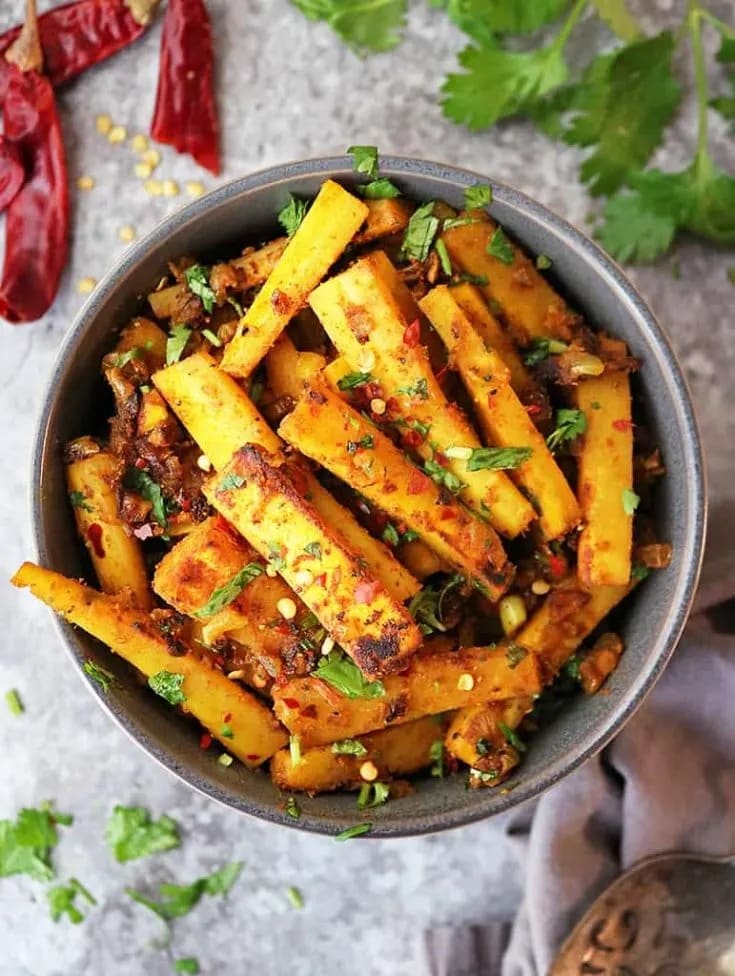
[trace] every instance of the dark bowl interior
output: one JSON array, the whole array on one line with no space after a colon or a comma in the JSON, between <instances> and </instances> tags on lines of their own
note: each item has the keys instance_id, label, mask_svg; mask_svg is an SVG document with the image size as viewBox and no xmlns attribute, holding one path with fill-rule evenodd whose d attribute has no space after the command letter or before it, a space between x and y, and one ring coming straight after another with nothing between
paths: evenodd
<instances>
[{"instance_id":1,"label":"dark bowl interior","mask_svg":"<svg viewBox=\"0 0 735 976\"><path fill-rule=\"evenodd\" d=\"M551 256L555 283L593 324L625 339L643 366L636 380L639 404L663 452L668 473L657 493L658 536L673 543L674 559L670 569L653 574L626 605L619 624L627 649L603 696L574 698L560 716L535 738L510 790L467 790L464 776L421 781L415 793L370 812L374 836L410 835L456 826L498 813L539 794L599 750L627 720L660 675L683 627L699 571L705 526L704 470L690 397L670 346L653 316L617 266L580 232L514 189L493 183L494 199L490 212L530 251ZM327 176L350 186L355 179L345 158L331 158L277 167L225 185L167 219L152 234L132 247L96 290L64 342L43 409L35 452L33 514L40 563L71 576L88 575L89 567L67 501L61 453L66 440L102 426L109 414L109 399L100 395L99 363L118 329L141 308L141 296L154 287L169 260L188 253L205 259L272 237L277 232L275 217L290 192L311 198ZM328 795L300 800L303 816L296 822L283 814L283 799L265 774L217 764L217 752L200 750L198 728L144 689L130 668L85 634L59 622L62 638L78 669L90 657L116 673L118 685L106 696L90 681L88 685L102 706L149 754L196 789L232 807L270 821L331 834L366 817L356 810L354 795ZM460 207L464 187L488 178L450 167L409 159L383 158L380 172L394 180L406 195L420 200L439 199Z\"/></svg>"}]
</instances>

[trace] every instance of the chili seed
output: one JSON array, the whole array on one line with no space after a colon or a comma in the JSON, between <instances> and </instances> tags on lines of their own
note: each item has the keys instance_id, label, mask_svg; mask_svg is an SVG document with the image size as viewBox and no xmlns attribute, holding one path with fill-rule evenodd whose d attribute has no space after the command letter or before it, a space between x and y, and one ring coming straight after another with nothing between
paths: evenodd
<instances>
[{"instance_id":1,"label":"chili seed","mask_svg":"<svg viewBox=\"0 0 735 976\"><path fill-rule=\"evenodd\" d=\"M156 179L147 179L144 184L144 188L145 192L152 196L161 196L163 191L161 181Z\"/></svg>"},{"instance_id":2,"label":"chili seed","mask_svg":"<svg viewBox=\"0 0 735 976\"><path fill-rule=\"evenodd\" d=\"M212 469L212 464L210 460L206 455L202 454L197 459L197 466L203 471L208 472Z\"/></svg>"},{"instance_id":3,"label":"chili seed","mask_svg":"<svg viewBox=\"0 0 735 976\"><path fill-rule=\"evenodd\" d=\"M130 145L133 150L138 153L142 153L147 150L149 145L147 137L142 134L135 134L130 141Z\"/></svg>"},{"instance_id":4,"label":"chili seed","mask_svg":"<svg viewBox=\"0 0 735 976\"><path fill-rule=\"evenodd\" d=\"M127 135L126 127L119 125L114 125L109 130L107 134L108 141L112 144L119 144L125 142Z\"/></svg>"},{"instance_id":5,"label":"chili seed","mask_svg":"<svg viewBox=\"0 0 735 976\"><path fill-rule=\"evenodd\" d=\"M531 591L536 595L542 596L548 593L551 588L549 583L544 580L540 579L534 581L531 586Z\"/></svg>"},{"instance_id":6,"label":"chili seed","mask_svg":"<svg viewBox=\"0 0 735 976\"><path fill-rule=\"evenodd\" d=\"M363 780L367 782L373 782L377 779L378 773L378 769L372 761L368 760L363 763L360 768L360 775Z\"/></svg>"},{"instance_id":7,"label":"chili seed","mask_svg":"<svg viewBox=\"0 0 735 976\"><path fill-rule=\"evenodd\" d=\"M372 412L377 415L383 415L386 410L386 403L383 399L379 398L373 398L370 402L370 407Z\"/></svg>"},{"instance_id":8,"label":"chili seed","mask_svg":"<svg viewBox=\"0 0 735 976\"><path fill-rule=\"evenodd\" d=\"M277 609L279 614L286 620L292 620L296 616L297 610L296 603L291 599L286 597L280 599L277 603Z\"/></svg>"},{"instance_id":9,"label":"chili seed","mask_svg":"<svg viewBox=\"0 0 735 976\"><path fill-rule=\"evenodd\" d=\"M153 169L147 162L137 162L134 167L134 173L136 177L146 180L151 176Z\"/></svg>"},{"instance_id":10,"label":"chili seed","mask_svg":"<svg viewBox=\"0 0 735 976\"><path fill-rule=\"evenodd\" d=\"M95 123L98 132L103 135L107 135L110 131L112 127L112 121L109 115L101 114L96 117Z\"/></svg>"},{"instance_id":11,"label":"chili seed","mask_svg":"<svg viewBox=\"0 0 735 976\"><path fill-rule=\"evenodd\" d=\"M78 189L86 191L94 188L96 181L92 176L87 175L83 175L77 178L76 184Z\"/></svg>"},{"instance_id":12,"label":"chili seed","mask_svg":"<svg viewBox=\"0 0 735 976\"><path fill-rule=\"evenodd\" d=\"M162 185L163 196L172 197L179 195L180 189L179 184L170 179L164 179Z\"/></svg>"},{"instance_id":13,"label":"chili seed","mask_svg":"<svg viewBox=\"0 0 735 976\"><path fill-rule=\"evenodd\" d=\"M136 239L136 233L134 228L130 225L124 225L119 230L118 235L120 240L125 243L129 243Z\"/></svg>"},{"instance_id":14,"label":"chili seed","mask_svg":"<svg viewBox=\"0 0 735 976\"><path fill-rule=\"evenodd\" d=\"M269 563L266 567L266 575L270 578L274 578L278 575L277 570L273 565Z\"/></svg>"},{"instance_id":15,"label":"chili seed","mask_svg":"<svg viewBox=\"0 0 735 976\"><path fill-rule=\"evenodd\" d=\"M461 691L471 691L474 686L474 679L472 675L468 673L462 673L459 678L457 684L457 689Z\"/></svg>"},{"instance_id":16,"label":"chili seed","mask_svg":"<svg viewBox=\"0 0 735 976\"><path fill-rule=\"evenodd\" d=\"M95 288L97 283L96 279L89 277L84 277L77 282L77 292L80 294L90 294Z\"/></svg>"},{"instance_id":17,"label":"chili seed","mask_svg":"<svg viewBox=\"0 0 735 976\"><path fill-rule=\"evenodd\" d=\"M155 149L148 149L142 156L143 160L147 163L154 169L161 163L161 154Z\"/></svg>"},{"instance_id":18,"label":"chili seed","mask_svg":"<svg viewBox=\"0 0 735 976\"><path fill-rule=\"evenodd\" d=\"M301 587L301 586L305 587L311 585L314 580L313 574L309 570L305 569L297 572L294 577L294 581L297 586Z\"/></svg>"},{"instance_id":19,"label":"chili seed","mask_svg":"<svg viewBox=\"0 0 735 976\"><path fill-rule=\"evenodd\" d=\"M241 669L237 669L232 671L227 674L227 678L231 680L239 680L245 677L245 671Z\"/></svg>"},{"instance_id":20,"label":"chili seed","mask_svg":"<svg viewBox=\"0 0 735 976\"><path fill-rule=\"evenodd\" d=\"M202 182L198 181L187 181L185 184L186 193L192 197L198 197L204 194L205 188Z\"/></svg>"},{"instance_id":21,"label":"chili seed","mask_svg":"<svg viewBox=\"0 0 735 976\"><path fill-rule=\"evenodd\" d=\"M335 646L335 642L333 638L328 635L324 640L321 646L321 654L327 655L333 650Z\"/></svg>"},{"instance_id":22,"label":"chili seed","mask_svg":"<svg viewBox=\"0 0 735 976\"><path fill-rule=\"evenodd\" d=\"M373 368L376 362L374 353L369 349L366 348L361 350L357 360L357 366L358 370L365 373L369 373Z\"/></svg>"}]
</instances>

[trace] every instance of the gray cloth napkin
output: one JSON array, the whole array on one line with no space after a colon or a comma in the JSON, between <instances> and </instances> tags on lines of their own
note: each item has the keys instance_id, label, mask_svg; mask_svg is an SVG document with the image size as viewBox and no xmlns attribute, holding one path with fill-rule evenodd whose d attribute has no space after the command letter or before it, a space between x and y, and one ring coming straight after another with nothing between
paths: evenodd
<instances>
[{"instance_id":1,"label":"gray cloth napkin","mask_svg":"<svg viewBox=\"0 0 735 976\"><path fill-rule=\"evenodd\" d=\"M633 719L606 750L539 799L509 816L507 829L516 844L525 872L525 895L514 924L434 930L425 936L425 972L440 976L545 976L563 941L591 903L619 873L644 857L667 851L686 851L720 855L735 853L735 535L735 514L732 509L713 525L699 591L685 634L663 678Z\"/></svg>"}]
</instances>

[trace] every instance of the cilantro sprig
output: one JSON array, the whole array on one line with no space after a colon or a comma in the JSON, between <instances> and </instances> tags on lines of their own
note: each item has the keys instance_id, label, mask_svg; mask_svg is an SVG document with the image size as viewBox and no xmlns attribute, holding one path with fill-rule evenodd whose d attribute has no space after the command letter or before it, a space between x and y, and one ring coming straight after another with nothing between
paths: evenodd
<instances>
[{"instance_id":1,"label":"cilantro sprig","mask_svg":"<svg viewBox=\"0 0 735 976\"><path fill-rule=\"evenodd\" d=\"M142 807L128 807L117 804L113 809L106 826L105 837L112 854L118 862L122 863L180 847L180 840L176 821L164 814L157 820L153 820L148 810Z\"/></svg>"},{"instance_id":2,"label":"cilantro sprig","mask_svg":"<svg viewBox=\"0 0 735 976\"><path fill-rule=\"evenodd\" d=\"M336 649L321 658L317 667L312 674L331 685L348 698L376 698L385 696L385 690L383 684L379 681L368 681L356 665L340 651Z\"/></svg>"}]
</instances>

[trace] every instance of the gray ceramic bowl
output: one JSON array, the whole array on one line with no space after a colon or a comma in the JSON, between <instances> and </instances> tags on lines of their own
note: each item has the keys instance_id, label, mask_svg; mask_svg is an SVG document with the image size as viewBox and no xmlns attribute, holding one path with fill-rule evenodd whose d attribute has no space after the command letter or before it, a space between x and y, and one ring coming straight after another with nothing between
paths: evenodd
<instances>
[{"instance_id":1,"label":"gray ceramic bowl","mask_svg":"<svg viewBox=\"0 0 735 976\"><path fill-rule=\"evenodd\" d=\"M88 686L103 708L150 755L197 790L233 808L273 822L324 833L335 833L365 818L375 822L371 837L410 835L453 827L494 815L541 793L599 751L630 717L661 674L682 630L696 584L703 546L706 507L702 457L689 393L668 341L646 305L616 265L587 238L551 212L514 189L493 182L493 215L530 251L551 256L554 280L593 324L625 339L643 365L636 381L639 398L665 458L668 474L658 491L659 537L674 544L672 567L652 575L626 605L621 626L627 649L603 696L575 699L553 724L535 738L509 792L466 789L464 776L422 781L414 794L363 815L356 810L354 795L330 795L300 800L303 816L296 822L283 814L282 799L266 775L235 766L225 769L216 762L217 751L199 749L199 730L142 687L127 665L82 633L60 622L62 640L78 670L89 656L116 673L119 685L106 696L91 682ZM76 534L66 495L61 457L62 443L102 424L108 412L100 403L99 362L118 328L140 309L140 297L154 286L169 260L187 254L204 257L269 238L277 232L275 217L290 192L310 198L328 176L350 186L355 179L345 158L327 158L273 168L223 186L165 220L150 236L131 247L98 287L65 339L45 400L35 452L33 512L40 563L74 577L90 571ZM382 158L380 170L410 196L419 200L436 198L461 206L463 187L488 179L457 168L403 158Z\"/></svg>"}]
</instances>

